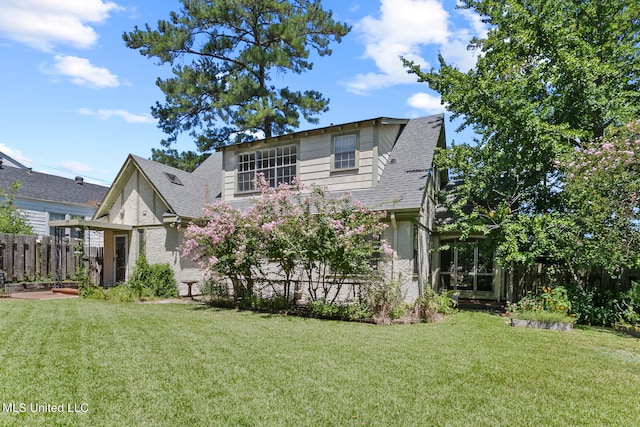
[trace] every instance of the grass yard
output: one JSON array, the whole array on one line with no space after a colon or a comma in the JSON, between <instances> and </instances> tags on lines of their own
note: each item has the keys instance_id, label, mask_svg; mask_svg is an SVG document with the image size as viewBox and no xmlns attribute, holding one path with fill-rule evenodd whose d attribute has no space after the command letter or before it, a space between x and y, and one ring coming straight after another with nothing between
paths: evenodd
<instances>
[{"instance_id":1,"label":"grass yard","mask_svg":"<svg viewBox=\"0 0 640 427\"><path fill-rule=\"evenodd\" d=\"M0 425L189 426L229 425L270 426L451 426L462 425L485 426L632 426L640 422L640 340L604 329L577 329L570 333L509 327L504 318L481 313L458 313L437 324L386 327L222 310L187 305L118 303L90 300L70 299L43 301L0 300ZM64 412L31 412L33 405L48 405L53 409L63 405Z\"/></svg>"}]
</instances>

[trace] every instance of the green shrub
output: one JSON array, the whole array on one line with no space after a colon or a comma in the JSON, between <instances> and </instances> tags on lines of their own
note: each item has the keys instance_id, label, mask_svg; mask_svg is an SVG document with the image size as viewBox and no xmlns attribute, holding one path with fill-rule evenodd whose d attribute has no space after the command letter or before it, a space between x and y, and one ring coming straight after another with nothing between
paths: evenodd
<instances>
[{"instance_id":1,"label":"green shrub","mask_svg":"<svg viewBox=\"0 0 640 427\"><path fill-rule=\"evenodd\" d=\"M314 301L311 301L307 304L307 308L312 316L322 318L341 320L358 320L369 319L372 317L372 313L366 305L354 302L338 303L329 303L322 300L318 300Z\"/></svg>"},{"instance_id":2,"label":"green shrub","mask_svg":"<svg viewBox=\"0 0 640 427\"><path fill-rule=\"evenodd\" d=\"M559 313L566 316L572 315L572 305L568 291L564 286L541 286L537 293L528 292L519 302L509 306L509 311L513 313L522 312L536 312Z\"/></svg>"},{"instance_id":3,"label":"green shrub","mask_svg":"<svg viewBox=\"0 0 640 427\"><path fill-rule=\"evenodd\" d=\"M88 287L83 294L84 297L92 299L116 301L119 302L133 302L140 299L140 298L151 297L152 295L150 290L145 288L139 296L137 291L127 284L122 284L106 289L99 287Z\"/></svg>"},{"instance_id":4,"label":"green shrub","mask_svg":"<svg viewBox=\"0 0 640 427\"><path fill-rule=\"evenodd\" d=\"M408 308L406 304L400 304L393 307L391 308L388 313L390 319L393 320L397 320L402 318L406 316L408 312L409 306Z\"/></svg>"},{"instance_id":5,"label":"green shrub","mask_svg":"<svg viewBox=\"0 0 640 427\"><path fill-rule=\"evenodd\" d=\"M372 318L372 314L369 308L365 305L358 303L346 303L338 305L338 314L339 318L349 320L360 320Z\"/></svg>"},{"instance_id":6,"label":"green shrub","mask_svg":"<svg viewBox=\"0 0 640 427\"><path fill-rule=\"evenodd\" d=\"M175 297L178 293L173 271L168 263L156 264L150 265L144 255L140 255L137 260L128 284L138 298L142 298L143 295L148 295L150 289L150 295L155 297L166 298Z\"/></svg>"},{"instance_id":7,"label":"green shrub","mask_svg":"<svg viewBox=\"0 0 640 427\"><path fill-rule=\"evenodd\" d=\"M311 301L306 305L311 315L323 318L337 318L338 312L338 305L328 303L323 300L318 300L314 301Z\"/></svg>"},{"instance_id":8,"label":"green shrub","mask_svg":"<svg viewBox=\"0 0 640 427\"><path fill-rule=\"evenodd\" d=\"M174 273L169 263L163 263L161 264L155 264L151 265L151 273L149 286L156 297L169 298L177 296L177 288Z\"/></svg>"},{"instance_id":9,"label":"green shrub","mask_svg":"<svg viewBox=\"0 0 640 427\"><path fill-rule=\"evenodd\" d=\"M390 319L392 311L394 316L398 314L401 309L404 310L404 307L398 308L403 305L403 300L401 291L402 287L402 280L400 278L387 281L373 281L364 291L363 300L371 312L374 318L385 319Z\"/></svg>"},{"instance_id":10,"label":"green shrub","mask_svg":"<svg viewBox=\"0 0 640 427\"><path fill-rule=\"evenodd\" d=\"M576 287L569 289L569 294L572 304L572 309L576 316L578 323L596 326L612 326L618 323L624 323L636 326L640 326L640 284L634 282L629 291L622 293L617 293L611 290L607 290L603 291L595 290L586 291Z\"/></svg>"},{"instance_id":11,"label":"green shrub","mask_svg":"<svg viewBox=\"0 0 640 427\"><path fill-rule=\"evenodd\" d=\"M272 310L287 310L291 305L289 301L285 297L277 295L269 298L261 298L261 307L265 309Z\"/></svg>"},{"instance_id":12,"label":"green shrub","mask_svg":"<svg viewBox=\"0 0 640 427\"><path fill-rule=\"evenodd\" d=\"M106 299L105 290L104 288L95 286L89 286L85 287L81 287L79 290L82 297L94 299L102 300Z\"/></svg>"},{"instance_id":13,"label":"green shrub","mask_svg":"<svg viewBox=\"0 0 640 427\"><path fill-rule=\"evenodd\" d=\"M439 320L444 315L455 313L455 302L452 297L452 293L450 292L437 293L430 288L425 290L423 297L417 299L414 304L413 309L413 315L418 319L424 322L431 322Z\"/></svg>"}]
</instances>

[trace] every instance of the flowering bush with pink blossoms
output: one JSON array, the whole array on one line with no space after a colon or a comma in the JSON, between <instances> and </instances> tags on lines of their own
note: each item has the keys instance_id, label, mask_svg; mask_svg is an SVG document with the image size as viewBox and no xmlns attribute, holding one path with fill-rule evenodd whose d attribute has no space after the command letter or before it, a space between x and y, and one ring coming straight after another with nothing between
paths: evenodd
<instances>
[{"instance_id":1,"label":"flowering bush with pink blossoms","mask_svg":"<svg viewBox=\"0 0 640 427\"><path fill-rule=\"evenodd\" d=\"M573 242L578 257L583 258L586 265L596 265L604 267L613 272L625 267L630 268L640 268L640 120L630 123L606 138L602 138L584 143L573 151L566 160L556 162L556 166L565 174L565 194L567 198L567 205L579 230L577 241Z\"/></svg>"},{"instance_id":2,"label":"flowering bush with pink blossoms","mask_svg":"<svg viewBox=\"0 0 640 427\"><path fill-rule=\"evenodd\" d=\"M306 191L300 183L282 184L277 188L270 188L262 175L255 184L261 194L252 200L249 208L242 211L235 209L227 202L217 202L206 207L205 216L190 224L186 229L183 256L192 259L209 272L213 282L231 282L235 299L252 298L263 292L290 300L295 293L305 290L311 300L323 300L332 303L348 294L354 295L348 287L365 286L376 274L370 260L381 251L387 256L393 256L392 248L380 237L386 225L382 222L386 213L371 210L346 194L340 197L330 197L321 187L313 186Z\"/></svg>"}]
</instances>

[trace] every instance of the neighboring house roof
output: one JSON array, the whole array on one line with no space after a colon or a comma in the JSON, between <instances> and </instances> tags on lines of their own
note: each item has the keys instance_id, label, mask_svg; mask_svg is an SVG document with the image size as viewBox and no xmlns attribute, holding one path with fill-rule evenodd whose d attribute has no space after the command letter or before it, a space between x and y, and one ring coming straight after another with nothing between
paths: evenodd
<instances>
[{"instance_id":1,"label":"neighboring house roof","mask_svg":"<svg viewBox=\"0 0 640 427\"><path fill-rule=\"evenodd\" d=\"M220 195L222 153L214 153L192 173L134 155L130 155L118 174L112 186L94 217L99 218L107 214L111 206L122 190L121 186L125 184L134 169L139 171L147 180L156 193L164 202L168 206L169 214L184 218L196 218L202 215L204 205L215 200Z\"/></svg>"},{"instance_id":2,"label":"neighboring house roof","mask_svg":"<svg viewBox=\"0 0 640 427\"><path fill-rule=\"evenodd\" d=\"M82 178L78 177L75 180L15 167L0 167L0 188L9 193L12 183L18 181L22 185L15 196L18 198L61 203L78 205L95 206L100 202L109 189L108 187L87 183Z\"/></svg>"},{"instance_id":3,"label":"neighboring house roof","mask_svg":"<svg viewBox=\"0 0 640 427\"><path fill-rule=\"evenodd\" d=\"M444 130L444 114L440 114L421 118L411 119L401 132L390 154L379 183L376 187L352 192L353 197L373 208L383 210L419 209L422 205L426 187L429 177L432 173L432 163L435 150L441 140L444 144L444 136L440 139L441 134Z\"/></svg>"}]
</instances>

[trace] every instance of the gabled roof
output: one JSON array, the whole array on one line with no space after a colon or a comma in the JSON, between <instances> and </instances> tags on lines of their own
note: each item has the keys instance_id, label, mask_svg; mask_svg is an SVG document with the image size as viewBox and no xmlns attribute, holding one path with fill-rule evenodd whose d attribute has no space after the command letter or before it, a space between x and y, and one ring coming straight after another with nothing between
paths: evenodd
<instances>
[{"instance_id":1,"label":"gabled roof","mask_svg":"<svg viewBox=\"0 0 640 427\"><path fill-rule=\"evenodd\" d=\"M21 186L16 195L17 198L28 199L77 205L96 206L108 191L108 187L87 183L80 178L70 179L20 168L14 167L0 167L0 187L5 191L10 191L12 182L19 181Z\"/></svg>"},{"instance_id":2,"label":"gabled roof","mask_svg":"<svg viewBox=\"0 0 640 427\"><path fill-rule=\"evenodd\" d=\"M432 172L433 157L437 146L445 142L444 127L444 114L429 116L410 120L401 132L390 154L379 183L376 187L352 192L353 197L370 207L382 210L395 210L418 209L422 206L429 177Z\"/></svg>"},{"instance_id":3,"label":"gabled roof","mask_svg":"<svg viewBox=\"0 0 640 427\"><path fill-rule=\"evenodd\" d=\"M134 170L139 171L156 193L168 207L170 214L187 219L201 217L204 204L214 201L220 192L221 170L221 161L222 153L214 153L195 171L191 173L134 155L130 154L93 218L99 218L107 214L110 208L124 187ZM214 171L217 166L217 172Z\"/></svg>"}]
</instances>

